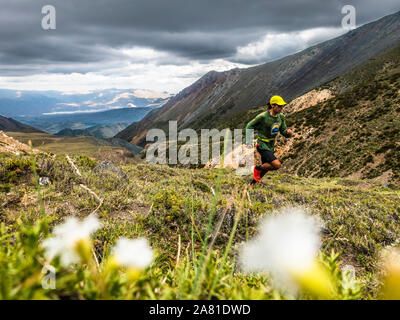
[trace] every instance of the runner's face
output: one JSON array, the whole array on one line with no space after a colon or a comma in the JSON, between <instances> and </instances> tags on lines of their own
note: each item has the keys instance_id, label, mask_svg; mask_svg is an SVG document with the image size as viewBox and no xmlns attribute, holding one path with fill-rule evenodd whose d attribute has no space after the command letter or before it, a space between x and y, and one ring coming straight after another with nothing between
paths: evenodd
<instances>
[{"instance_id":1,"label":"runner's face","mask_svg":"<svg viewBox=\"0 0 400 320\"><path fill-rule=\"evenodd\" d=\"M274 106L273 104L274 112L277 113L281 113L283 109L283 104L282 106L275 104Z\"/></svg>"}]
</instances>

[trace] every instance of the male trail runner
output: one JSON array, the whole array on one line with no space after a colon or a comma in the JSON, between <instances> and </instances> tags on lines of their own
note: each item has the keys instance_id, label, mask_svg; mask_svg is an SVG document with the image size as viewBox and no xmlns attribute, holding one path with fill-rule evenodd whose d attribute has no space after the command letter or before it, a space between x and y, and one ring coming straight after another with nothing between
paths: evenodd
<instances>
[{"instance_id":1,"label":"male trail runner","mask_svg":"<svg viewBox=\"0 0 400 320\"><path fill-rule=\"evenodd\" d=\"M258 115L246 125L246 129L252 129L256 130L258 134L256 146L258 152L260 153L262 161L262 165L254 167L253 178L249 185L253 185L258 182L261 182L262 177L270 170L278 170L281 166L281 162L274 156L274 147L275 139L279 131L285 138L287 138L293 135L293 131L287 128L284 115L281 113L283 108L286 103L280 96L272 96L268 105L268 110ZM246 134L246 142L247 146L252 147L252 141L249 142L250 136Z\"/></svg>"}]
</instances>

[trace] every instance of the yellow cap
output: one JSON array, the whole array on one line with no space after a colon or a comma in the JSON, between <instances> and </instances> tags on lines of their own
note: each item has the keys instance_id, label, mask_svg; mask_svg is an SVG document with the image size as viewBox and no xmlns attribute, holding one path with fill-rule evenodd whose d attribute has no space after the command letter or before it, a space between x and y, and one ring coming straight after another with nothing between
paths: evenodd
<instances>
[{"instance_id":1,"label":"yellow cap","mask_svg":"<svg viewBox=\"0 0 400 320\"><path fill-rule=\"evenodd\" d=\"M280 105L285 105L287 104L283 99L282 97L278 96L274 96L270 99L270 103L271 105L275 104Z\"/></svg>"}]
</instances>

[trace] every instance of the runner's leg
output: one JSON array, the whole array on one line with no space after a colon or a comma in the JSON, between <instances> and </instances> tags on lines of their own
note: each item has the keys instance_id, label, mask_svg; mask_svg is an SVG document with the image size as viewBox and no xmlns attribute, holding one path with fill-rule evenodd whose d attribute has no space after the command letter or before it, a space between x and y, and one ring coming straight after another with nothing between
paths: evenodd
<instances>
[{"instance_id":1,"label":"runner's leg","mask_svg":"<svg viewBox=\"0 0 400 320\"><path fill-rule=\"evenodd\" d=\"M263 177L268 171L272 171L277 170L281 167L281 162L277 159L269 163L265 163L260 167L262 168L261 177Z\"/></svg>"}]
</instances>

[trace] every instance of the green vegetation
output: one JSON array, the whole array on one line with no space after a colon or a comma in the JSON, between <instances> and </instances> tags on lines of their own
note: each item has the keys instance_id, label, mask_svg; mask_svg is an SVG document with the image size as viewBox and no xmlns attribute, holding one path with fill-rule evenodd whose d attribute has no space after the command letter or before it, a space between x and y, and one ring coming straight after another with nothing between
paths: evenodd
<instances>
[{"instance_id":1,"label":"green vegetation","mask_svg":"<svg viewBox=\"0 0 400 320\"><path fill-rule=\"evenodd\" d=\"M267 275L242 273L238 267L236 257L241 244L255 235L260 220L278 209L301 205L324 222L320 260L325 270L333 277L338 299L363 298L377 298L381 284L379 279L378 254L383 247L396 244L399 235L400 203L399 191L356 180L332 178L303 178L285 174L268 174L261 185L245 191L249 177L236 176L231 170L187 169L141 163L121 166L130 181L126 181L113 174L108 175L96 174L92 169L98 161L87 157L77 156L72 157L83 176L79 178L63 156L36 155L38 176L49 176L51 184L39 187L45 213L43 219L30 158L26 156L1 155L0 160L0 182L9 189L0 193L0 257L1 297L9 299L21 298L86 299L102 298L135 299L270 299L288 298L285 294L274 289ZM41 288L42 268L46 261L43 257L42 241L49 236L52 229L70 216L83 218L95 211L103 223L103 228L95 232L92 243L100 270L95 272L93 257L77 267L64 268L57 259L53 263L57 270L57 290L46 290ZM135 238L146 237L155 251L155 260L150 268L134 276L134 281L122 271L109 271L111 249L119 237ZM358 284L350 290L344 288L340 264L350 264L355 266ZM96 198L79 184L89 186L102 200L100 207ZM310 292L302 291L299 298L305 299L317 297ZM21 175L10 174L20 169ZM341 255L328 254L333 250Z\"/></svg>"},{"instance_id":2,"label":"green vegetation","mask_svg":"<svg viewBox=\"0 0 400 320\"><path fill-rule=\"evenodd\" d=\"M8 135L22 142L27 144L29 140L32 142L32 146L46 152L58 154L75 154L91 156L98 152L104 152L116 150L121 148L114 148L107 145L99 139L95 137L60 137L44 133L33 133L7 132Z\"/></svg>"}]
</instances>

